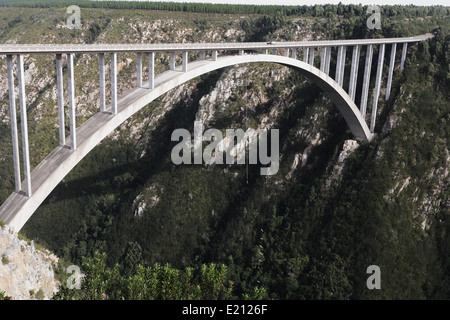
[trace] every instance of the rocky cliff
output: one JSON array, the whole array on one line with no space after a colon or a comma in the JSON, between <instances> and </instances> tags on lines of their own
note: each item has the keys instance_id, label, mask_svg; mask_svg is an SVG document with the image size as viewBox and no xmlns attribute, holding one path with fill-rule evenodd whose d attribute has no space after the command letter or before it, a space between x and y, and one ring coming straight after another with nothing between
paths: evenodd
<instances>
[{"instance_id":1,"label":"rocky cliff","mask_svg":"<svg viewBox=\"0 0 450 320\"><path fill-rule=\"evenodd\" d=\"M19 239L18 235L11 232L7 226L0 228L0 253L1 257L0 268L0 291L4 291L6 295L14 299L22 300L29 299L50 299L57 290L58 283L54 274L54 267L59 259L53 254L46 250L39 250L35 248L33 241L27 244L27 241Z\"/></svg>"}]
</instances>

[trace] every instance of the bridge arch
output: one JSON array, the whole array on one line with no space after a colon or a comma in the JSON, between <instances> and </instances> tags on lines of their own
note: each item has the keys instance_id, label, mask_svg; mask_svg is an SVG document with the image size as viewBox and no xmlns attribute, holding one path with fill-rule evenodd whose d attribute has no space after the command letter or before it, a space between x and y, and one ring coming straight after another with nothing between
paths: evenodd
<instances>
[{"instance_id":1,"label":"bridge arch","mask_svg":"<svg viewBox=\"0 0 450 320\"><path fill-rule=\"evenodd\" d=\"M286 66L303 74L322 89L335 104L343 116L354 136L358 139L365 141L370 141L373 135L370 131L358 108L350 97L339 84L326 74L313 66L304 62L284 56L261 54L245 54L233 56L223 56L213 60L208 59L191 62L188 70L177 69L167 71L157 76L154 80L154 90L147 89L148 83L143 83L141 87L134 88L117 100L117 114L114 115L108 112L99 112L76 129L77 148L73 150L66 146L55 148L31 173L31 187L33 191L32 195L28 197L24 192L13 192L0 207L0 219L13 228L16 232L20 230L41 204L53 190L62 180L88 153L115 129L141 109L162 95L182 84L204 74L227 67L243 63L270 62ZM70 145L72 139L68 137L66 144Z\"/></svg>"}]
</instances>

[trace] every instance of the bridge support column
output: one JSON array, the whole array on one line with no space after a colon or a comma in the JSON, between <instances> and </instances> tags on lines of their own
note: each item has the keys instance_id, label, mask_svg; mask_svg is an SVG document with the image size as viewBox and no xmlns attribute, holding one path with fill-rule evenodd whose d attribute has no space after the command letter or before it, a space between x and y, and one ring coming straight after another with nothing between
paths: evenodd
<instances>
[{"instance_id":1,"label":"bridge support column","mask_svg":"<svg viewBox=\"0 0 450 320\"><path fill-rule=\"evenodd\" d=\"M289 53L290 54L289 48L285 48L284 55L285 57L289 57Z\"/></svg>"},{"instance_id":2,"label":"bridge support column","mask_svg":"<svg viewBox=\"0 0 450 320\"><path fill-rule=\"evenodd\" d=\"M321 52L321 56L320 69L322 71L328 75L329 73L330 58L331 52L331 47L323 47Z\"/></svg>"},{"instance_id":3,"label":"bridge support column","mask_svg":"<svg viewBox=\"0 0 450 320\"><path fill-rule=\"evenodd\" d=\"M111 53L111 111L112 115L116 115L117 113L117 53Z\"/></svg>"},{"instance_id":4,"label":"bridge support column","mask_svg":"<svg viewBox=\"0 0 450 320\"><path fill-rule=\"evenodd\" d=\"M291 53L291 58L293 59L297 59L297 48L292 48Z\"/></svg>"},{"instance_id":5,"label":"bridge support column","mask_svg":"<svg viewBox=\"0 0 450 320\"><path fill-rule=\"evenodd\" d=\"M328 76L329 74L330 65L331 55L331 47L326 47L325 65L324 71Z\"/></svg>"},{"instance_id":6,"label":"bridge support column","mask_svg":"<svg viewBox=\"0 0 450 320\"><path fill-rule=\"evenodd\" d=\"M205 51L200 51L200 60L204 60L205 58Z\"/></svg>"},{"instance_id":7,"label":"bridge support column","mask_svg":"<svg viewBox=\"0 0 450 320\"><path fill-rule=\"evenodd\" d=\"M367 45L364 74L363 81L362 93L361 98L360 111L362 114L363 118L365 118L366 112L367 102L368 96L368 92L370 81L370 77L372 61L373 51L373 46L371 45Z\"/></svg>"},{"instance_id":8,"label":"bridge support column","mask_svg":"<svg viewBox=\"0 0 450 320\"><path fill-rule=\"evenodd\" d=\"M212 59L213 61L217 61L218 56L218 52L217 50L213 50L212 53Z\"/></svg>"},{"instance_id":9,"label":"bridge support column","mask_svg":"<svg viewBox=\"0 0 450 320\"><path fill-rule=\"evenodd\" d=\"M68 80L69 102L69 112L70 126L71 150L75 150L77 146L76 139L76 126L75 107L76 109L75 100L75 95L74 72L74 67L73 60L74 54L70 52L67 57L68 59Z\"/></svg>"},{"instance_id":10,"label":"bridge support column","mask_svg":"<svg viewBox=\"0 0 450 320\"><path fill-rule=\"evenodd\" d=\"M137 54L137 87L142 87L142 54L143 53L139 52Z\"/></svg>"},{"instance_id":11,"label":"bridge support column","mask_svg":"<svg viewBox=\"0 0 450 320\"><path fill-rule=\"evenodd\" d=\"M340 77L340 85L343 86L343 79L345 74L345 70L346 54L346 46L343 46L342 59L342 67Z\"/></svg>"},{"instance_id":12,"label":"bridge support column","mask_svg":"<svg viewBox=\"0 0 450 320\"><path fill-rule=\"evenodd\" d=\"M272 55L277 55L277 50L278 49L274 48L272 50Z\"/></svg>"},{"instance_id":13,"label":"bridge support column","mask_svg":"<svg viewBox=\"0 0 450 320\"><path fill-rule=\"evenodd\" d=\"M155 85L154 80L155 76L154 65L154 60L155 54L154 52L150 52L149 54L148 52L149 62L149 89L154 89Z\"/></svg>"},{"instance_id":14,"label":"bridge support column","mask_svg":"<svg viewBox=\"0 0 450 320\"><path fill-rule=\"evenodd\" d=\"M99 77L100 97L100 112L105 112L106 96L105 75L105 54L100 52L99 57Z\"/></svg>"},{"instance_id":15,"label":"bridge support column","mask_svg":"<svg viewBox=\"0 0 450 320\"><path fill-rule=\"evenodd\" d=\"M170 70L175 70L175 52L170 52Z\"/></svg>"},{"instance_id":16,"label":"bridge support column","mask_svg":"<svg viewBox=\"0 0 450 320\"><path fill-rule=\"evenodd\" d=\"M59 125L59 145L64 147L65 143L65 124L64 107L63 84L62 58L62 54L56 54L56 64L57 86L57 97L58 103Z\"/></svg>"},{"instance_id":17,"label":"bridge support column","mask_svg":"<svg viewBox=\"0 0 450 320\"><path fill-rule=\"evenodd\" d=\"M339 45L338 50L336 69L335 81L341 86L343 85L343 78L345 69L345 65L346 47L344 46L340 46Z\"/></svg>"},{"instance_id":18,"label":"bridge support column","mask_svg":"<svg viewBox=\"0 0 450 320\"><path fill-rule=\"evenodd\" d=\"M407 42L403 43L403 47L402 51L401 62L400 70L402 71L404 70L404 66L406 58L407 48L407 43L405 43Z\"/></svg>"},{"instance_id":19,"label":"bridge support column","mask_svg":"<svg viewBox=\"0 0 450 320\"><path fill-rule=\"evenodd\" d=\"M373 100L372 111L370 127L370 130L373 134L376 120L378 100L380 91L382 73L385 49L385 44L381 44L379 50L378 58L377 71L375 83L375 87Z\"/></svg>"},{"instance_id":20,"label":"bridge support column","mask_svg":"<svg viewBox=\"0 0 450 320\"><path fill-rule=\"evenodd\" d=\"M32 196L31 183L30 163L29 156L29 145L27 123L27 117L26 100L25 89L24 70L23 55L17 55L18 65L18 73L19 97L21 120L22 144L23 162L24 166L25 188L25 192L28 197Z\"/></svg>"},{"instance_id":21,"label":"bridge support column","mask_svg":"<svg viewBox=\"0 0 450 320\"><path fill-rule=\"evenodd\" d=\"M392 83L393 72L395 64L396 46L398 44L394 43L391 47L391 51L389 69L387 83L385 100L388 100L390 96L390 94Z\"/></svg>"},{"instance_id":22,"label":"bridge support column","mask_svg":"<svg viewBox=\"0 0 450 320\"><path fill-rule=\"evenodd\" d=\"M239 50L239 55L244 55L244 50Z\"/></svg>"},{"instance_id":23,"label":"bridge support column","mask_svg":"<svg viewBox=\"0 0 450 320\"><path fill-rule=\"evenodd\" d=\"M183 72L187 72L188 70L188 51L184 51L182 54L182 70Z\"/></svg>"},{"instance_id":24,"label":"bridge support column","mask_svg":"<svg viewBox=\"0 0 450 320\"><path fill-rule=\"evenodd\" d=\"M308 63L308 60L309 48L303 48L303 62Z\"/></svg>"},{"instance_id":25,"label":"bridge support column","mask_svg":"<svg viewBox=\"0 0 450 320\"><path fill-rule=\"evenodd\" d=\"M360 46L356 44L353 48L352 59L349 84L349 96L351 97L352 101L355 101L356 88L358 71L359 65L360 50Z\"/></svg>"},{"instance_id":26,"label":"bridge support column","mask_svg":"<svg viewBox=\"0 0 450 320\"><path fill-rule=\"evenodd\" d=\"M314 59L315 49L312 47L310 47L309 50L309 64L313 66L314 66Z\"/></svg>"},{"instance_id":27,"label":"bridge support column","mask_svg":"<svg viewBox=\"0 0 450 320\"><path fill-rule=\"evenodd\" d=\"M14 165L15 187L15 191L20 193L21 187L20 161L19 158L18 138L17 121L16 109L15 98L14 81L13 68L13 59L12 55L7 55L7 64L8 86L9 93L10 113L11 128L12 134L13 156Z\"/></svg>"},{"instance_id":28,"label":"bridge support column","mask_svg":"<svg viewBox=\"0 0 450 320\"><path fill-rule=\"evenodd\" d=\"M322 47L321 50L320 59L321 57L320 62L320 71L324 72L325 71L326 55L326 47Z\"/></svg>"}]
</instances>

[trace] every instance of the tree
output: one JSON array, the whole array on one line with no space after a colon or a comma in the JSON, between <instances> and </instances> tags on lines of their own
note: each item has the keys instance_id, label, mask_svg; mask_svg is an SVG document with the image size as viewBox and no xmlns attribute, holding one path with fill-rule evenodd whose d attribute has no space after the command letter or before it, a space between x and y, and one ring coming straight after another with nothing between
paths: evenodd
<instances>
[{"instance_id":1,"label":"tree","mask_svg":"<svg viewBox=\"0 0 450 320\"><path fill-rule=\"evenodd\" d=\"M233 298L233 284L228 278L228 271L226 265L203 264L197 272L192 268L187 268L183 271L173 268L168 264L162 266L158 264L147 267L140 265L135 266L133 274L120 274L120 268L117 263L112 269L106 267L106 254L96 252L93 258L84 258L82 266L83 278L80 291L69 289L66 283L62 283L57 294L53 298L58 300L62 299L103 300L107 299L116 300L172 300L191 299L224 300ZM255 299L264 297L265 292L264 288L254 288L252 292L242 297ZM126 272L132 272L128 268Z\"/></svg>"}]
</instances>

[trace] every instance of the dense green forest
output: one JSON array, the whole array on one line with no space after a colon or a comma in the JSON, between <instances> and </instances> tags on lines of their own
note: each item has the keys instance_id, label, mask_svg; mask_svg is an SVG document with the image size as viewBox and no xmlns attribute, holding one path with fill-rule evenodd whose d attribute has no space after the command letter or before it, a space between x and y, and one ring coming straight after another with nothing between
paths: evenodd
<instances>
[{"instance_id":1,"label":"dense green forest","mask_svg":"<svg viewBox=\"0 0 450 320\"><path fill-rule=\"evenodd\" d=\"M92 258L84 258L81 266L84 275L79 290L74 290L67 285L68 282L75 286L76 281L70 282L70 279L64 279L62 286L58 292L53 298L57 300L100 300L104 299L119 300L226 300L234 298L232 281L227 280L228 274L226 265L204 264L197 271L192 268L186 268L183 273L167 264L163 266L156 264L152 266L142 266L130 250L125 264L121 265L117 264L112 268L106 267L106 254L100 254L96 252ZM255 300L264 298L265 290L255 287L251 294L244 294L237 298L248 300ZM59 271L64 273L64 269Z\"/></svg>"},{"instance_id":2,"label":"dense green forest","mask_svg":"<svg viewBox=\"0 0 450 320\"><path fill-rule=\"evenodd\" d=\"M273 5L212 4L204 3L155 2L147 1L106 1L84 0L69 1L49 0L0 0L0 6L11 7L56 8L65 8L71 5L77 5L83 8L131 9L160 10L187 12L216 13L231 14L261 14L272 15L277 13L281 13L288 16L303 15L317 17L328 17L331 15L341 15L347 18L350 18L364 14L367 6L353 4L345 5L341 3L337 4L316 5L312 6L306 5L291 6ZM400 16L404 18L432 16L448 16L450 12L450 8L441 6L413 6L394 5L390 6L381 6L383 16L390 17Z\"/></svg>"},{"instance_id":3,"label":"dense green forest","mask_svg":"<svg viewBox=\"0 0 450 320\"><path fill-rule=\"evenodd\" d=\"M56 252L64 266L78 264L87 276L81 291L70 290L64 284L56 299L227 299L231 298L270 299L450 299L450 226L448 170L450 106L450 24L449 7L382 6L382 29L373 31L366 27L366 7L361 5L335 5L284 7L161 3L157 2L71 1L83 8L83 30L55 29L51 23L64 19L65 1L0 2L0 30L0 41L4 43L19 34L19 40L44 43L138 41L213 41L242 41L331 39L409 36L431 32L435 38L410 47L404 72L396 68L390 101L380 100L376 140L359 145L338 169L340 153L352 136L334 104L315 86L302 76L284 67L265 64L232 67L205 75L153 102L99 145L67 176L26 224L21 233ZM175 128L192 129L194 120L210 110L207 126L222 130L269 123L280 130L280 171L273 177L260 176L258 165L175 166L171 161L170 152L175 143L169 139ZM32 144L40 150L32 154L33 166L57 143L56 129L45 114L54 112L50 93L54 75L37 75L51 84L33 89L31 113L39 120L31 126ZM86 85L97 80L89 67L96 63L77 56L77 83ZM0 168L0 200L4 200L12 190L13 178L10 161ZM0 156L8 160L10 156L10 130L7 123L0 122ZM383 287L379 290L369 290L366 285L369 265L379 265ZM121 85L130 87L135 67L125 65L127 56L122 56ZM86 108L82 118L95 111L95 98L80 102ZM46 69L52 62L37 59L32 62ZM61 269L58 274L64 281L68 275ZM157 32L150 27L152 22L159 23ZM77 92L88 96L81 85ZM7 106L7 94L0 100ZM230 93L224 99L220 90ZM168 62L163 55L157 61ZM218 98L210 100L213 92Z\"/></svg>"}]
</instances>

